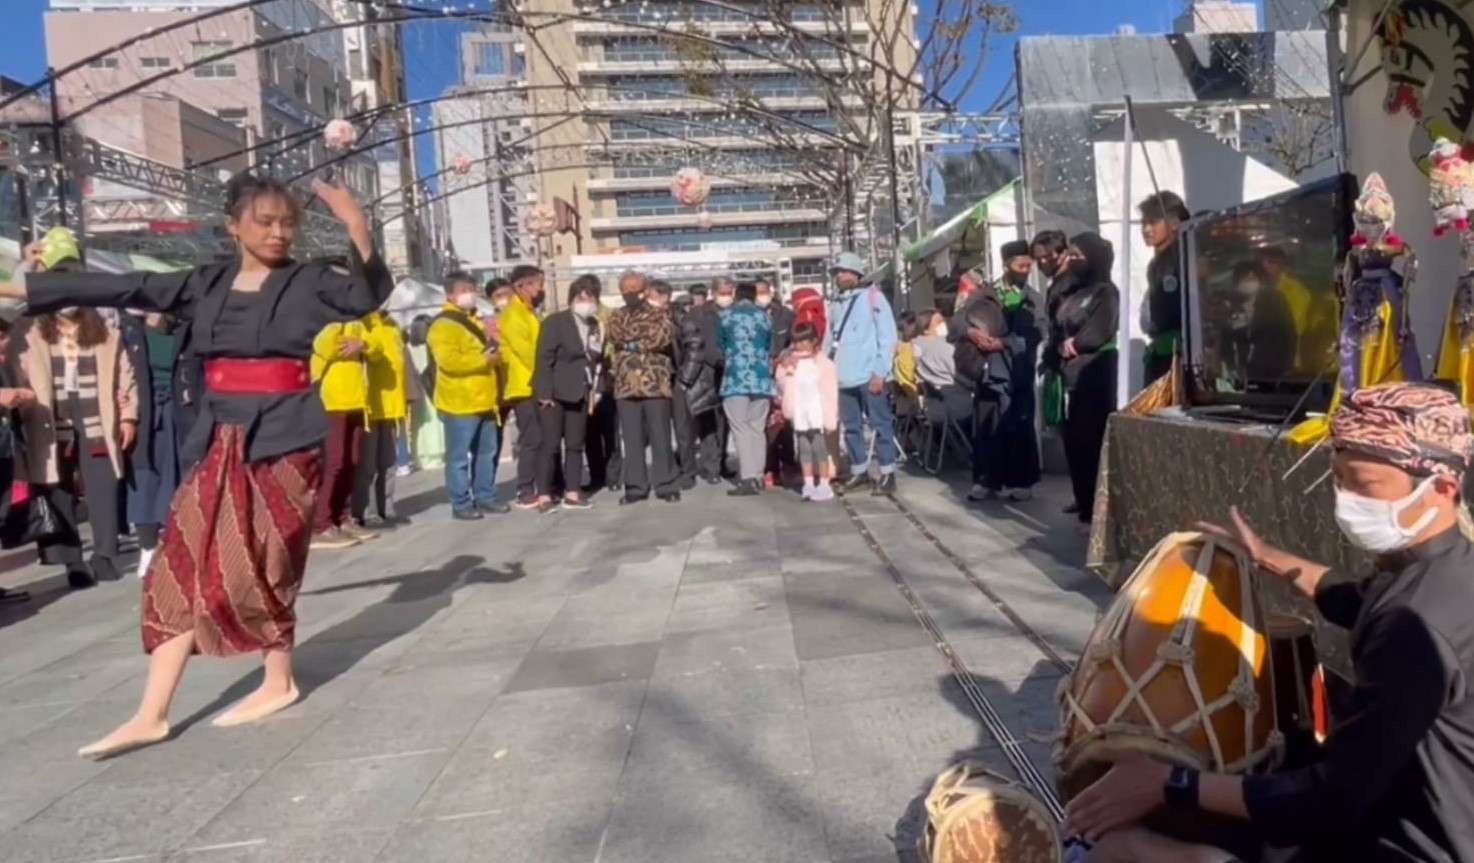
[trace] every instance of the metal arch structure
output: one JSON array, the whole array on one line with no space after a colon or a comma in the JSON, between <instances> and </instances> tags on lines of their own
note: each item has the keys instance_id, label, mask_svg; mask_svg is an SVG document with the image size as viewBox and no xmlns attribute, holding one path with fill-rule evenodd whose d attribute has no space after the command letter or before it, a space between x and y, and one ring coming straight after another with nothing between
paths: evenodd
<instances>
[{"instance_id":1,"label":"metal arch structure","mask_svg":"<svg viewBox=\"0 0 1474 863\"><path fill-rule=\"evenodd\" d=\"M201 65L330 30L367 25L392 26L431 21L463 21L501 24L535 35L538 30L573 21L604 22L701 42L795 69L782 58L733 41L670 26L679 22L652 24L601 13L585 6L572 13L534 13L521 11L513 4L509 12L433 8L384 0L348 0L366 9L394 13L385 17L341 22L266 37L154 74L61 116L55 105L55 82L93 61L142 41L273 0L240 0L138 35L54 72L27 88L0 98L0 111L50 85L53 92L52 133L58 143L62 140L61 125L105 104ZM888 110L882 140L855 141L815 128L806 130L828 139L844 158L846 174L853 158L861 213L872 212L871 201L889 197L898 213L903 191L908 208L919 214L924 154L932 142L959 143L970 135L965 119L948 112L894 116ZM54 158L58 188L65 188L64 176L96 177L194 204L217 205L223 188L217 179L199 171L177 169L85 140L71 159L62 146ZM922 97L949 107L944 98L875 59L813 31L718 0L692 1L746 16L792 38L828 43L861 64L920 92ZM379 106L359 114L372 122L455 96L451 95ZM279 142L291 148L315 138L315 130L305 130L248 148L252 153ZM382 139L330 160L329 165L399 139L404 137ZM830 213L853 224L853 207L842 208L836 197L830 197ZM126 209L109 205L109 211L95 214L100 217L126 215ZM754 112L754 106L727 104L742 114ZM66 210L58 205L51 215L66 222ZM801 122L769 111L769 120ZM587 118L600 113L583 109L575 113ZM973 132L975 136L991 141L998 136ZM877 159L877 149L884 143L887 153ZM888 196L882 192L887 178L892 189ZM316 222L326 217L313 213L308 221ZM483 124L505 118L480 118ZM700 145L700 141L685 139L686 145ZM696 94L683 94L681 98L696 99Z\"/></svg>"}]
</instances>

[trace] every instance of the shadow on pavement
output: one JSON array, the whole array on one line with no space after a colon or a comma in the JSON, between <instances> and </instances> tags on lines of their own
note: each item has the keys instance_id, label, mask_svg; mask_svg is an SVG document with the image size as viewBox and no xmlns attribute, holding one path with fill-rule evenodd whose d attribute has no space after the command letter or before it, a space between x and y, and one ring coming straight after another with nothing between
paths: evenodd
<instances>
[{"instance_id":1,"label":"shadow on pavement","mask_svg":"<svg viewBox=\"0 0 1474 863\"><path fill-rule=\"evenodd\" d=\"M459 554L438 568L360 582L353 582L306 592L302 595L321 595L393 585L394 591L381 601L362 608L357 614L319 633L294 648L294 668L304 701L314 690L345 673L378 648L419 628L451 603L455 590L468 585L511 583L527 575L521 562L510 563L504 571L483 567L484 557ZM250 694L260 684L261 672L257 670L235 682L212 702L177 724L180 731Z\"/></svg>"}]
</instances>

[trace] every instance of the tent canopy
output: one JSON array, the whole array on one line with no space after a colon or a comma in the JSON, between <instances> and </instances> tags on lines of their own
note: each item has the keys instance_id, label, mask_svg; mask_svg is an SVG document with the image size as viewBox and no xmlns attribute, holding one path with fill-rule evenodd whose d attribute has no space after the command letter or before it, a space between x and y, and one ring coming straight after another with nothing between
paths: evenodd
<instances>
[{"instance_id":1,"label":"tent canopy","mask_svg":"<svg viewBox=\"0 0 1474 863\"><path fill-rule=\"evenodd\" d=\"M939 252L961 242L964 246L986 248L986 227L993 202L1012 193L1019 180L1014 180L996 190L969 207L956 214L926 236L907 248L904 253L905 261L912 263L928 260Z\"/></svg>"}]
</instances>

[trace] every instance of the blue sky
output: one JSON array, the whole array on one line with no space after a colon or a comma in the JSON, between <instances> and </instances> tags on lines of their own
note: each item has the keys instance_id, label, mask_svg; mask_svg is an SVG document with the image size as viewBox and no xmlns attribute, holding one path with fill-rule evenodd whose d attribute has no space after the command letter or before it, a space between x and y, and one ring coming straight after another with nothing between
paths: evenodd
<instances>
[{"instance_id":1,"label":"blue sky","mask_svg":"<svg viewBox=\"0 0 1474 863\"><path fill-rule=\"evenodd\" d=\"M1122 24L1132 24L1141 32L1160 32L1170 29L1172 19L1184 5L1183 0L1016 0L1015 5L1020 22L1019 35L1109 33ZM6 50L0 53L0 74L29 82L44 74L45 65L42 18L48 0L5 0L7 29ZM454 43L448 28L443 25L418 25L422 30L407 33L409 87L412 97L434 94L455 78ZM985 73L971 92L964 108L985 109L1007 81L1012 62L1012 36L993 43ZM429 57L446 59L431 63Z\"/></svg>"}]
</instances>

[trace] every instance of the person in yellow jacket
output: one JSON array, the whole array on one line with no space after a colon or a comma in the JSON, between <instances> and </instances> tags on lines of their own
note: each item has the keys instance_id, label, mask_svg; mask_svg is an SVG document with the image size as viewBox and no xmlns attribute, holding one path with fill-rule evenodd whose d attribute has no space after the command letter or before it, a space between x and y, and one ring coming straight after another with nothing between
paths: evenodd
<instances>
[{"instance_id":1,"label":"person in yellow jacket","mask_svg":"<svg viewBox=\"0 0 1474 863\"><path fill-rule=\"evenodd\" d=\"M530 265L521 265L513 269L509 279L512 290L511 300L497 318L501 360L504 374L504 414L509 413L516 418L517 432L515 457L517 462L516 507L524 509L536 509L551 502L551 498L540 498L536 491L536 482L541 456L542 438L536 400L532 398L532 382L540 324L537 311L543 303L545 278L542 270Z\"/></svg>"},{"instance_id":2,"label":"person in yellow jacket","mask_svg":"<svg viewBox=\"0 0 1474 863\"><path fill-rule=\"evenodd\" d=\"M312 548L321 549L345 548L374 537L373 533L358 526L349 517L358 457L362 447L367 401L366 341L364 326L359 320L345 323L332 323L322 329L314 340L310 368L312 378L317 384L328 419L322 477L316 504Z\"/></svg>"},{"instance_id":3,"label":"person in yellow jacket","mask_svg":"<svg viewBox=\"0 0 1474 863\"><path fill-rule=\"evenodd\" d=\"M476 314L477 285L470 275L459 271L447 277L446 292L448 302L430 324L426 340L434 370L431 398L445 431L445 479L455 519L480 520L484 513L506 513L510 507L497 501L495 488L498 429L498 382L500 359L497 343L489 341Z\"/></svg>"},{"instance_id":4,"label":"person in yellow jacket","mask_svg":"<svg viewBox=\"0 0 1474 863\"><path fill-rule=\"evenodd\" d=\"M408 410L405 352L399 328L392 319L379 310L364 317L361 322L364 334L364 355L367 377L366 422L355 481L352 506L355 523L366 528L396 526L408 522L393 512L394 480L398 457L397 442L398 430L405 422Z\"/></svg>"}]
</instances>

